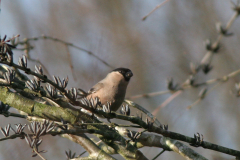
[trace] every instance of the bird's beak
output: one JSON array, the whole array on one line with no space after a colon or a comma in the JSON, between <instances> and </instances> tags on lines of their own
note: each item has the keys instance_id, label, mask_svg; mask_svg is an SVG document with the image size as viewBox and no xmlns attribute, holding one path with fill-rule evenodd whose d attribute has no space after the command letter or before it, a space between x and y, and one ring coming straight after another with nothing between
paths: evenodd
<instances>
[{"instance_id":1,"label":"bird's beak","mask_svg":"<svg viewBox=\"0 0 240 160\"><path fill-rule=\"evenodd\" d=\"M127 72L126 75L126 77L131 78L133 75L133 73L131 72Z\"/></svg>"}]
</instances>

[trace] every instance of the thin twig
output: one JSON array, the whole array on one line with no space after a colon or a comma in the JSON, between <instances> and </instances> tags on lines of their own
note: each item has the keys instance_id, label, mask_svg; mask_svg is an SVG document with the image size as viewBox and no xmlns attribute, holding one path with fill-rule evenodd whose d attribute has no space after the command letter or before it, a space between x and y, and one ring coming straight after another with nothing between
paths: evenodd
<instances>
[{"instance_id":1,"label":"thin twig","mask_svg":"<svg viewBox=\"0 0 240 160\"><path fill-rule=\"evenodd\" d=\"M164 148L159 154L155 156L152 160L156 160L160 155L166 151Z\"/></svg>"},{"instance_id":2,"label":"thin twig","mask_svg":"<svg viewBox=\"0 0 240 160\"><path fill-rule=\"evenodd\" d=\"M196 105L200 102L201 102L201 100L205 99L201 97L200 96L197 100L187 107L187 109L190 109ZM204 97L210 93L212 90L213 92L213 89L217 87L220 83L219 81L218 83L214 85L211 89L206 92L208 93L205 93Z\"/></svg>"},{"instance_id":3,"label":"thin twig","mask_svg":"<svg viewBox=\"0 0 240 160\"><path fill-rule=\"evenodd\" d=\"M166 0L164 1L160 4L158 5L150 12L145 16L141 19L144 20L142 21L147 20L145 19L149 16L155 11L162 6L167 2L170 0Z\"/></svg>"},{"instance_id":4,"label":"thin twig","mask_svg":"<svg viewBox=\"0 0 240 160\"><path fill-rule=\"evenodd\" d=\"M227 30L231 27L233 23L236 19L238 16L238 12L235 12L228 22L227 23L225 30ZM210 62L211 62L213 54L213 52L209 51L204 55L204 56L201 61L201 64L204 64L207 60L210 56L211 58L210 57ZM216 40L213 44L212 47L215 48L218 46L223 37L223 34L219 34Z\"/></svg>"},{"instance_id":5,"label":"thin twig","mask_svg":"<svg viewBox=\"0 0 240 160\"><path fill-rule=\"evenodd\" d=\"M19 35L14 36L11 38L5 41L2 41L1 44L4 44L11 41L12 40L13 40L19 37L21 35L17 34Z\"/></svg>"},{"instance_id":6,"label":"thin twig","mask_svg":"<svg viewBox=\"0 0 240 160\"><path fill-rule=\"evenodd\" d=\"M223 76L224 77L218 78L210 79L205 82L200 83L192 85L187 84L183 84L181 88L181 90L183 90L199 87L201 86L213 84L220 81L224 82L228 80L230 78L234 77L239 74L240 74L240 69L237 70L232 72L227 75ZM164 90L166 91L161 91L148 93L140 95L137 95L129 97L129 99L135 99L145 97L151 97L165 94L170 93L172 92L168 90Z\"/></svg>"},{"instance_id":7,"label":"thin twig","mask_svg":"<svg viewBox=\"0 0 240 160\"><path fill-rule=\"evenodd\" d=\"M22 132L21 134L13 134L13 135L2 138L0 138L0 141L9 140L10 139L14 139L20 137L24 137L25 133Z\"/></svg>"},{"instance_id":8,"label":"thin twig","mask_svg":"<svg viewBox=\"0 0 240 160\"><path fill-rule=\"evenodd\" d=\"M72 74L75 81L77 80L77 79L74 73L74 69L72 61L72 59L69 49L68 45L65 45L67 51L68 57L69 62Z\"/></svg>"},{"instance_id":9,"label":"thin twig","mask_svg":"<svg viewBox=\"0 0 240 160\"><path fill-rule=\"evenodd\" d=\"M46 160L37 150L34 146L33 149L34 151L41 159Z\"/></svg>"},{"instance_id":10,"label":"thin twig","mask_svg":"<svg viewBox=\"0 0 240 160\"><path fill-rule=\"evenodd\" d=\"M178 90L180 91L177 91L172 95L168 98L159 106L151 113L155 116L156 116L156 115L160 109L164 107L168 104L174 99L180 95L180 94L184 92L182 90Z\"/></svg>"},{"instance_id":11,"label":"thin twig","mask_svg":"<svg viewBox=\"0 0 240 160\"><path fill-rule=\"evenodd\" d=\"M157 118L153 116L150 112L143 107L132 101L125 99L124 102L125 102L132 107L136 108L144 113L153 120L155 120L154 123L158 126L162 125L161 124Z\"/></svg>"},{"instance_id":12,"label":"thin twig","mask_svg":"<svg viewBox=\"0 0 240 160\"><path fill-rule=\"evenodd\" d=\"M87 50L83 48L73 44L73 43L66 42L66 41L56 38L49 36L43 35L38 37L28 38L24 39L24 41L22 42L17 43L20 44L25 44L30 41L36 41L40 39L46 39L51 40L57 42L59 42L68 46L70 46L77 49L89 54L90 55L94 57L100 61L107 66L111 68L115 68L112 66L104 60L99 57L90 51Z\"/></svg>"},{"instance_id":13,"label":"thin twig","mask_svg":"<svg viewBox=\"0 0 240 160\"><path fill-rule=\"evenodd\" d=\"M132 96L127 99L129 99L133 100L134 99L145 97L148 98L146 97L150 97L164 94L170 93L170 91L169 90L165 90L165 91L154 92L143 94Z\"/></svg>"}]
</instances>

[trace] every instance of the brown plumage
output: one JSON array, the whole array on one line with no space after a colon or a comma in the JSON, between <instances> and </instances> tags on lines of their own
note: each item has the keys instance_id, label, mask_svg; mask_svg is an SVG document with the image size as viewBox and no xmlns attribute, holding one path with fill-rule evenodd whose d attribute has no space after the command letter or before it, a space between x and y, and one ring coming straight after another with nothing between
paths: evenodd
<instances>
[{"instance_id":1,"label":"brown plumage","mask_svg":"<svg viewBox=\"0 0 240 160\"><path fill-rule=\"evenodd\" d=\"M120 107L124 100L127 87L131 77L133 76L132 71L126 68L117 68L109 73L105 78L93 86L88 92L87 98L89 99L91 98L95 99L95 97L98 97L102 105L107 105L107 101L111 103L111 107L110 105L112 111L116 111Z\"/></svg>"}]
</instances>

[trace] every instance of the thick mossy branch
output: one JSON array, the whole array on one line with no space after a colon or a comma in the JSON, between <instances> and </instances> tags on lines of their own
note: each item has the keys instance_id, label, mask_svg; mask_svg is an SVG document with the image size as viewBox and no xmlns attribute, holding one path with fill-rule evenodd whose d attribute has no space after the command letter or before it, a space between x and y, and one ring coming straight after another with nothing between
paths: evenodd
<instances>
[{"instance_id":1,"label":"thick mossy branch","mask_svg":"<svg viewBox=\"0 0 240 160\"><path fill-rule=\"evenodd\" d=\"M60 121L62 117L65 121L66 121L72 124L75 124L78 120L80 113L79 111L66 108L57 107L55 106L51 106L44 104L36 102L32 100L19 95L16 93L11 92L7 87L0 87L0 101L4 102L4 103L17 109L27 113L28 115L35 116L56 121Z\"/></svg>"}]
</instances>

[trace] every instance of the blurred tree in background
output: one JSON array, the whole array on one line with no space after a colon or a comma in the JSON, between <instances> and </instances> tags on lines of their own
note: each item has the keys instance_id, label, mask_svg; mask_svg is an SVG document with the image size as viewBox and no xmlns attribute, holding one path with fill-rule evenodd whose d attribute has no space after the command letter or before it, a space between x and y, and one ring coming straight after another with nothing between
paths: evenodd
<instances>
[{"instance_id":1,"label":"blurred tree in background","mask_svg":"<svg viewBox=\"0 0 240 160\"><path fill-rule=\"evenodd\" d=\"M37 64L37 70L41 70L39 66L43 66L43 72L50 80L53 75L69 79L67 88L80 88L87 91L90 87L104 77L106 73L115 68L122 67L130 68L134 74L128 88L126 98L140 105L153 114L163 124L168 124L168 131L162 130L162 133L173 132L191 137L198 132L204 136L204 141L233 149L239 149L240 139L237 133L240 129L238 124L240 111L239 106L239 71L240 67L239 46L240 36L239 3L222 0L203 1L175 0L170 0L152 13L143 22L142 18L164 1L145 1L141 0L135 1L80 0L76 1L31 1L27 0L13 1L1 0L1 38L4 39L4 35L11 37L20 34L17 48L13 50L13 64L18 64L19 56L24 65L24 54L28 60L27 68L34 72ZM80 145L59 136L45 136L40 148L49 151L45 154L39 153L47 159L61 159L65 156L65 150L70 150L79 154L85 151ZM1 159L29 159L31 155L28 144L19 139L1 141ZM196 148L185 144L190 148L208 159L235 159L231 156L200 147ZM24 118L15 117L0 116L0 126L19 124L30 124ZM139 149L147 158L152 159L164 149L150 146ZM185 159L181 155L166 151L157 159ZM3 67L1 71L1 81L11 86L7 77L11 78L12 72ZM60 123L61 118L63 123L73 120L61 117L49 117L50 120L58 120L63 131L67 132L66 126ZM9 110L13 115L22 117L13 105ZM42 121L43 125L49 129L54 126L49 123ZM131 108L131 115L141 115L136 110ZM110 121L120 124L130 124L114 119ZM1 104L3 112L9 107L5 104ZM12 44L5 39L0 45ZM10 66L11 64L6 54L4 55ZM118 159L124 159L119 155L113 155ZM26 68L19 69L29 74ZM17 126L20 132L23 126ZM194 146L202 144L190 143ZM28 82L23 77L22 81ZM91 138L96 137L86 134ZM33 115L39 117L44 115ZM86 152L83 156L88 156ZM145 123L146 116L143 119ZM56 132L52 130L48 132Z\"/></svg>"}]
</instances>

